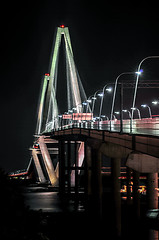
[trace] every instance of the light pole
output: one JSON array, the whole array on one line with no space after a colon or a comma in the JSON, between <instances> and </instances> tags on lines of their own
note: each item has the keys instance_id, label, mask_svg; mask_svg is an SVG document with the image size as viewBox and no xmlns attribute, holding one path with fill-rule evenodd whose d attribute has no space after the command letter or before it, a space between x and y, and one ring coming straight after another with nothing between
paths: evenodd
<instances>
[{"instance_id":1,"label":"light pole","mask_svg":"<svg viewBox=\"0 0 159 240\"><path fill-rule=\"evenodd\" d=\"M152 102L153 105L158 105L159 103L159 101L155 100L153 101ZM154 115L152 116L158 117L159 115Z\"/></svg>"},{"instance_id":2,"label":"light pole","mask_svg":"<svg viewBox=\"0 0 159 240\"><path fill-rule=\"evenodd\" d=\"M60 123L59 124L62 131L62 115L58 115L58 120Z\"/></svg>"},{"instance_id":3,"label":"light pole","mask_svg":"<svg viewBox=\"0 0 159 240\"><path fill-rule=\"evenodd\" d=\"M94 94L92 98L93 101L92 106L92 115L94 111L95 102L96 98L96 94L100 91L101 93L101 90L97 90Z\"/></svg>"},{"instance_id":4,"label":"light pole","mask_svg":"<svg viewBox=\"0 0 159 240\"><path fill-rule=\"evenodd\" d=\"M88 108L90 113L91 111L90 103L92 103L92 100L90 99L93 95L89 97L86 101L88 104L87 103L86 114L88 112Z\"/></svg>"},{"instance_id":5,"label":"light pole","mask_svg":"<svg viewBox=\"0 0 159 240\"><path fill-rule=\"evenodd\" d=\"M129 117L130 125L130 130L132 128L131 125L131 112L129 110L125 109L123 110L122 111L126 113L127 112Z\"/></svg>"},{"instance_id":6,"label":"light pole","mask_svg":"<svg viewBox=\"0 0 159 240\"><path fill-rule=\"evenodd\" d=\"M134 72L124 72L119 75L118 76L115 81L115 85L114 90L113 97L111 110L110 121L110 132L111 130L111 123L113 115L114 107L115 99L116 95L116 91L119 78L124 75L130 74L134 74ZM120 131L122 132L122 112L120 116L121 117L120 121L121 121L120 125L121 129Z\"/></svg>"},{"instance_id":7,"label":"light pole","mask_svg":"<svg viewBox=\"0 0 159 240\"><path fill-rule=\"evenodd\" d=\"M107 88L108 85L110 85L110 84L106 84L103 88L103 90L101 94L101 101L100 105L99 118L101 118L102 108L103 106L104 94L105 89L107 92L111 92L112 90L112 88Z\"/></svg>"},{"instance_id":8,"label":"light pole","mask_svg":"<svg viewBox=\"0 0 159 240\"><path fill-rule=\"evenodd\" d=\"M88 104L88 102L84 102L82 103L83 107L83 111L82 111L84 114L84 106L87 106Z\"/></svg>"},{"instance_id":9,"label":"light pole","mask_svg":"<svg viewBox=\"0 0 159 240\"><path fill-rule=\"evenodd\" d=\"M101 115L101 118L106 118L107 121L109 121L109 120L108 116L104 115Z\"/></svg>"},{"instance_id":10,"label":"light pole","mask_svg":"<svg viewBox=\"0 0 159 240\"><path fill-rule=\"evenodd\" d=\"M114 112L116 115L120 115L120 113L121 112L118 111Z\"/></svg>"},{"instance_id":11,"label":"light pole","mask_svg":"<svg viewBox=\"0 0 159 240\"><path fill-rule=\"evenodd\" d=\"M146 104L142 104L141 107L146 108L147 106L148 109L150 118L152 119L152 115L150 106L149 106Z\"/></svg>"},{"instance_id":12,"label":"light pole","mask_svg":"<svg viewBox=\"0 0 159 240\"><path fill-rule=\"evenodd\" d=\"M131 108L131 110L134 110L132 111L137 110L139 119L141 120L141 116L140 111L139 109L134 107L135 108Z\"/></svg>"},{"instance_id":13,"label":"light pole","mask_svg":"<svg viewBox=\"0 0 159 240\"><path fill-rule=\"evenodd\" d=\"M131 112L128 110L122 110L123 112L127 112L129 115L130 120L131 118Z\"/></svg>"},{"instance_id":14,"label":"light pole","mask_svg":"<svg viewBox=\"0 0 159 240\"><path fill-rule=\"evenodd\" d=\"M132 115L131 122L133 118L133 112L134 112L133 108L135 107L136 97L138 84L139 80L139 75L141 74L137 74L136 82L135 87L133 100L132 111ZM159 58L159 56L149 56L145 58L139 63L137 71L138 73L141 72L141 66L145 60Z\"/></svg>"}]
</instances>

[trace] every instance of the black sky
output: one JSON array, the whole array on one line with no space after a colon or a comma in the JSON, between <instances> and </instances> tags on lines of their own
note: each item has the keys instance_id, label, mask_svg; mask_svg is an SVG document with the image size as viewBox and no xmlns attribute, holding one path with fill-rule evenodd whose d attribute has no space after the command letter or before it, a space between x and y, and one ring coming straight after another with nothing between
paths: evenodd
<instances>
[{"instance_id":1,"label":"black sky","mask_svg":"<svg viewBox=\"0 0 159 240\"><path fill-rule=\"evenodd\" d=\"M1 8L1 47L1 95L0 99L1 115L1 131L0 164L6 171L10 171L27 167L29 160L29 148L32 144L33 140L33 135L35 131L38 101L42 77L48 70L52 45L56 27L63 24L69 27L76 64L88 97L102 87L108 82L113 82L120 73L127 71L135 71L139 63L144 57L152 55L159 55L159 23L158 4L154 5L149 2L145 2L141 1L141 4L133 2L120 2L120 4L112 1L48 1L44 1L24 1L19 5L19 1L5 2ZM159 60L152 60L151 63L145 63L143 79L159 79L157 72ZM151 101L152 95L150 96L143 94L143 101ZM154 91L154 98L159 93Z\"/></svg>"}]
</instances>

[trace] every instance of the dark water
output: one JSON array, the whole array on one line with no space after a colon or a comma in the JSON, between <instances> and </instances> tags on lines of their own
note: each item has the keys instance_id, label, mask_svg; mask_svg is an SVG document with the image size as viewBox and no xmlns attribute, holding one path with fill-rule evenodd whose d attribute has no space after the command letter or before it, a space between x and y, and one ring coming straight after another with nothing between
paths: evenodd
<instances>
[{"instance_id":1,"label":"dark water","mask_svg":"<svg viewBox=\"0 0 159 240\"><path fill-rule=\"evenodd\" d=\"M55 239L59 240L63 239L63 232L65 232L65 237L71 240L75 239L89 239L94 237L98 235L100 237L97 239L103 239L103 232L107 239L113 239L117 240L115 233L115 226L112 219L111 198L109 201L107 196L105 199L104 197L103 216L101 220L96 214L95 216L93 207L91 213L90 211L88 216L85 210L84 206L79 200L78 204L73 200L61 202L58 192L46 188L38 187L26 187L23 193L25 200L25 204L31 209L37 211L41 210L44 214L42 219L45 224L44 229L48 235L50 240ZM149 238L148 235L154 235L154 231L149 232L149 231L141 221L139 225L136 225L135 220L131 216L133 216L131 209L129 209L130 216L129 220L129 225L126 221L126 214L127 210L122 205L122 227L123 237L119 240L134 240L138 235L142 239L149 240L155 238Z\"/></svg>"},{"instance_id":2,"label":"dark water","mask_svg":"<svg viewBox=\"0 0 159 240\"><path fill-rule=\"evenodd\" d=\"M27 187L24 192L23 194L25 199L25 203L30 209L38 211L41 210L44 212L51 212L58 213L66 211L70 212L74 211L78 211L80 212L84 211L84 207L83 206L79 201L78 205L72 200L61 202L58 192L47 190L47 188L33 187Z\"/></svg>"}]
</instances>

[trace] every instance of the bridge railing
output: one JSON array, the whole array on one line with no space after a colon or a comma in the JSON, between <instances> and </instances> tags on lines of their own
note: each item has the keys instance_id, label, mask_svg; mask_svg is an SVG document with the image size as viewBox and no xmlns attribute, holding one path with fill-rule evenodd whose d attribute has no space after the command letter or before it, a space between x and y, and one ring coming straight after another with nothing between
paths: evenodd
<instances>
[{"instance_id":1,"label":"bridge railing","mask_svg":"<svg viewBox=\"0 0 159 240\"><path fill-rule=\"evenodd\" d=\"M129 120L123 120L122 128L122 132L125 133L137 134L154 135L159 135L159 118L155 118L151 119L149 118L146 118L142 119L134 119L131 126L131 121ZM105 130L113 132L121 132L121 121L116 119L111 121L111 125L110 123L110 120L102 121L87 121L75 122L71 122L71 123L66 125L62 125L58 128L52 129L55 131L63 129L66 129L74 127L81 128L92 129Z\"/></svg>"}]
</instances>

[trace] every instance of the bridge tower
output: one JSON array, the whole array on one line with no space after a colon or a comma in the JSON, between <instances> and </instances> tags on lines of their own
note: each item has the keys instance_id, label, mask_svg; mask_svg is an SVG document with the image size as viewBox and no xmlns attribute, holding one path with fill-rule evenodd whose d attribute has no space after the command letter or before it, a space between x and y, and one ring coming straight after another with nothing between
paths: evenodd
<instances>
[{"instance_id":1,"label":"bridge tower","mask_svg":"<svg viewBox=\"0 0 159 240\"><path fill-rule=\"evenodd\" d=\"M43 167L45 167L45 171L47 174L52 185L56 185L57 179L57 175L55 172L50 155L45 142L45 138L39 135L51 132L54 127L59 127L59 110L57 102L57 98L56 94L58 81L57 83L58 68L59 52L62 38L64 39L64 43L66 66L67 93L67 100L68 108L65 110L71 109L76 107L76 112L79 113L82 111L82 107L81 103L86 99L86 95L81 82L75 63L71 43L68 27L61 26L57 28L56 33L54 46L51 61L49 73L45 74L43 80L40 102L39 103L37 124L36 129L36 133L39 137L37 141L39 146L38 152L41 151L41 155L43 159ZM45 182L45 179L41 164L38 158L39 154L36 154L37 151L33 149L32 152L32 156L36 167L38 178L41 182Z\"/></svg>"},{"instance_id":2,"label":"bridge tower","mask_svg":"<svg viewBox=\"0 0 159 240\"><path fill-rule=\"evenodd\" d=\"M41 97L38 112L38 119L37 123L36 134L40 134L42 132L47 132L53 129L55 125L58 127L58 116L59 112L58 108L56 95L57 87L57 78L58 68L59 50L60 46L62 37L64 37L65 48L66 64L67 91L67 98L68 108L66 111L75 107L77 108L77 112L81 112L81 102L86 99L86 97L75 63L71 43L68 27L64 27L63 25L57 28L54 47L50 67L50 73L45 74L43 81L43 85L41 93Z\"/></svg>"}]
</instances>

